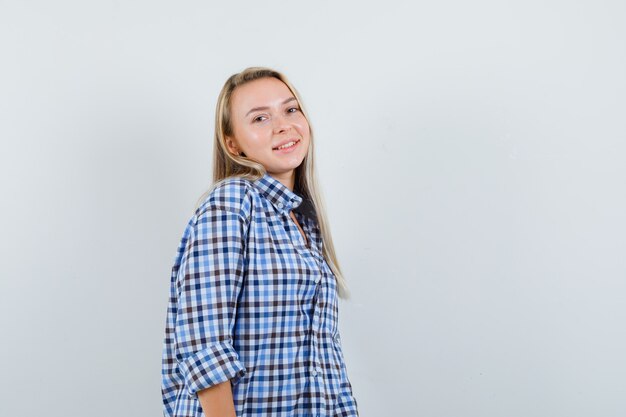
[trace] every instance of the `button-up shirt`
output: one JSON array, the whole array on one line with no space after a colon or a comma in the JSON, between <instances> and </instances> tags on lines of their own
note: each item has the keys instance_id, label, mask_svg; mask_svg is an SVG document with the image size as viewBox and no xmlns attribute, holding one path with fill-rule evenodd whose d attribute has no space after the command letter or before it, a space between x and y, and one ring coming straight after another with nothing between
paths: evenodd
<instances>
[{"instance_id":1,"label":"button-up shirt","mask_svg":"<svg viewBox=\"0 0 626 417\"><path fill-rule=\"evenodd\" d=\"M204 417L197 394L200 390L230 380L237 417L252 416L323 417L358 416L357 405L347 373L338 328L338 302L335 276L322 255L323 242L312 203L267 173L256 181L235 177L228 178L213 189L188 222L177 250L171 275L162 362L162 394L165 416ZM292 211L308 239L307 243L290 215Z\"/></svg>"}]
</instances>

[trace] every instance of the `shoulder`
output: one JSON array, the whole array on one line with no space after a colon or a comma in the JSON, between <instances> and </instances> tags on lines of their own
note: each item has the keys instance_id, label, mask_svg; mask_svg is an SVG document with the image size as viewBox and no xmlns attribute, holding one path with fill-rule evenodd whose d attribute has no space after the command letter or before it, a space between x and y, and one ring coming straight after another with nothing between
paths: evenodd
<instances>
[{"instance_id":1,"label":"shoulder","mask_svg":"<svg viewBox=\"0 0 626 417\"><path fill-rule=\"evenodd\" d=\"M211 188L208 194L200 204L196 210L195 217L199 218L211 211L220 210L225 211L239 215L240 219L244 222L248 222L250 217L253 187L252 183L249 179L238 177L229 177L216 182Z\"/></svg>"}]
</instances>

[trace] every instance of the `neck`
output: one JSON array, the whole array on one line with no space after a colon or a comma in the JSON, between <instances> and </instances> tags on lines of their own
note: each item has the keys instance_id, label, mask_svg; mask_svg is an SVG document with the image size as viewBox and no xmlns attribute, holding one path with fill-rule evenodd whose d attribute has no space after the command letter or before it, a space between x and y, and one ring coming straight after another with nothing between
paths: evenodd
<instances>
[{"instance_id":1,"label":"neck","mask_svg":"<svg viewBox=\"0 0 626 417\"><path fill-rule=\"evenodd\" d=\"M287 172L281 173L274 173L268 172L269 176L270 175L279 181L284 185L291 191L293 192L295 180L295 170L292 170Z\"/></svg>"}]
</instances>

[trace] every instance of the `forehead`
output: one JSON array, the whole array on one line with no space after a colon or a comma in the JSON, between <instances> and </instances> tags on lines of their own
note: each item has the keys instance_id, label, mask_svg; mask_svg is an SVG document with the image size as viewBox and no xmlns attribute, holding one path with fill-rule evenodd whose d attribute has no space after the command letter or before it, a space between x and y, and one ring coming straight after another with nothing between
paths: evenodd
<instances>
[{"instance_id":1,"label":"forehead","mask_svg":"<svg viewBox=\"0 0 626 417\"><path fill-rule=\"evenodd\" d=\"M280 105L286 99L294 96L286 85L281 81L272 77L265 77L247 83L238 87L234 90L231 98L232 100L233 111L237 113L245 112L254 107Z\"/></svg>"}]
</instances>

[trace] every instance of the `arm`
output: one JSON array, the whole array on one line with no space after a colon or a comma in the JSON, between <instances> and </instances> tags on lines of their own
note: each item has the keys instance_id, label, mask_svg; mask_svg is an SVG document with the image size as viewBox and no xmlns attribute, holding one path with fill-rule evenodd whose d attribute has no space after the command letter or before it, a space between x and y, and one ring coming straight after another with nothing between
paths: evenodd
<instances>
[{"instance_id":1,"label":"arm","mask_svg":"<svg viewBox=\"0 0 626 417\"><path fill-rule=\"evenodd\" d=\"M235 317L237 299L243 283L246 223L240 215L224 208L209 205L199 213L190 234L185 265L177 283L178 299L175 339L176 352L188 397L198 397L206 416L235 416L230 380L236 381L246 374L246 370L232 344L232 334Z\"/></svg>"},{"instance_id":2,"label":"arm","mask_svg":"<svg viewBox=\"0 0 626 417\"><path fill-rule=\"evenodd\" d=\"M205 416L208 417L236 417L232 393L231 383L227 381L199 391L197 394Z\"/></svg>"}]
</instances>

